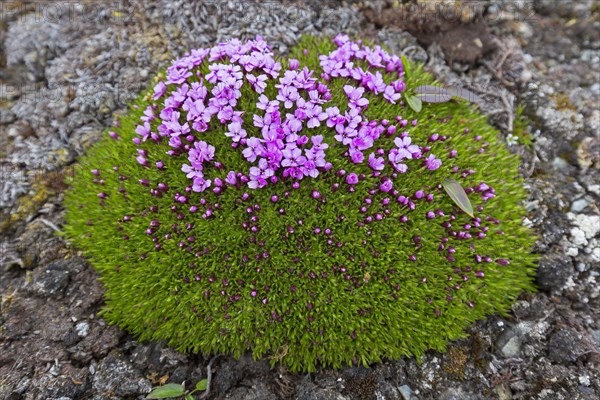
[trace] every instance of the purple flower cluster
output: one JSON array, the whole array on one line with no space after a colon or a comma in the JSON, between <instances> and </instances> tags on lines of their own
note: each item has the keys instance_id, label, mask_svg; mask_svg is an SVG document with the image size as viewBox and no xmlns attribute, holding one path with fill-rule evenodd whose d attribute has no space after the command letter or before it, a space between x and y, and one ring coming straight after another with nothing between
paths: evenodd
<instances>
[{"instance_id":1,"label":"purple flower cluster","mask_svg":"<svg viewBox=\"0 0 600 400\"><path fill-rule=\"evenodd\" d=\"M144 110L134 143L139 144L147 140L158 142L165 140L171 148L166 154L175 157L187 154L188 163L183 163L181 169L192 182L191 190L201 192L211 187L218 193L227 185L238 186L242 183L255 190L282 179L300 180L306 177L314 178L333 167L326 159L326 150L332 145L323 134L308 135L307 131L323 126L333 129L333 139L348 148L345 155L354 164L366 162L376 174L385 169L386 161L396 172L405 173L408 167L405 161L422 158L429 150L413 143L407 132L401 132L395 140L396 147L386 153L382 148L370 152L381 135L396 136L398 127L405 127L408 122L398 115L397 126L386 120L368 120L362 113L370 106L365 94L381 95L392 105L398 101L404 88L402 63L399 57L387 53L378 46L372 49L352 41L346 35L340 35L333 40L339 48L319 58L323 72L319 78L308 67L300 68L299 60L290 60L289 69L283 71L266 42L260 37L244 43L235 39L208 49L194 50L177 60L167 69L166 80L155 85L153 97L155 102L162 101L162 105L155 103ZM227 126L226 134L233 148L240 148L244 157L251 165L248 172L230 170L225 180L208 178L205 174L208 166L223 167L215 158L215 148L206 141L199 139L200 134L209 130L212 123ZM345 85L343 89L348 101L346 110L335 106L325 107L333 97L326 82L339 77L356 81L359 86ZM256 108L264 112L252 114L252 124L243 121L244 111L236 109L245 85L249 85L259 96ZM439 168L442 162L430 153L420 164L431 170ZM139 149L136 160L148 168L147 151ZM397 75L396 81L386 83L378 68ZM277 91L275 98L266 97L265 90L272 80ZM203 76L196 68L208 60L208 73ZM392 181L382 183L382 191L391 190ZM371 67L365 70L360 65L365 63Z\"/></svg>"}]
</instances>

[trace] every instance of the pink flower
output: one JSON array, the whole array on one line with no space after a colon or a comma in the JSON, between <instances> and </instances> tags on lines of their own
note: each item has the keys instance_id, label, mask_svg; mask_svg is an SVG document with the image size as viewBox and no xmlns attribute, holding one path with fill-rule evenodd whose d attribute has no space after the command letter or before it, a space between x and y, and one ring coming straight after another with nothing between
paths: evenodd
<instances>
[{"instance_id":1,"label":"pink flower","mask_svg":"<svg viewBox=\"0 0 600 400\"><path fill-rule=\"evenodd\" d=\"M359 181L358 177L355 173L351 173L346 176L346 183L350 185L355 185Z\"/></svg>"},{"instance_id":2,"label":"pink flower","mask_svg":"<svg viewBox=\"0 0 600 400\"><path fill-rule=\"evenodd\" d=\"M434 156L433 154L430 154L424 162L425 166L430 170L435 170L439 168L442 164L442 161Z\"/></svg>"},{"instance_id":3,"label":"pink flower","mask_svg":"<svg viewBox=\"0 0 600 400\"><path fill-rule=\"evenodd\" d=\"M380 171L384 169L384 165L385 161L384 161L383 157L378 157L373 153L371 153L368 158L368 161L369 165L373 170Z\"/></svg>"},{"instance_id":4,"label":"pink flower","mask_svg":"<svg viewBox=\"0 0 600 400\"><path fill-rule=\"evenodd\" d=\"M362 98L363 92L364 94L365 89L361 87L356 88L349 85L344 85L344 91L349 99L351 105L358 107L365 107L370 103L366 98Z\"/></svg>"}]
</instances>

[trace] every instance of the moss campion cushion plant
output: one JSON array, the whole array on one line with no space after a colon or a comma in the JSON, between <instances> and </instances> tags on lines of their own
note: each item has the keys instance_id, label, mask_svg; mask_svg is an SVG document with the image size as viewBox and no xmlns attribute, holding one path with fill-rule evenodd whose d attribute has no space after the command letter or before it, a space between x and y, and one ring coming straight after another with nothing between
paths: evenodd
<instances>
[{"instance_id":1,"label":"moss campion cushion plant","mask_svg":"<svg viewBox=\"0 0 600 400\"><path fill-rule=\"evenodd\" d=\"M404 104L405 95L419 85L434 83L430 76L387 51L340 35L333 40L307 37L292 51L289 60L278 59L261 37L244 42L236 40L189 52L156 77L155 84L83 159L66 198L66 236L88 256L106 288L104 318L143 339L162 340L183 351L240 355L249 350L257 357L268 357L296 371L357 363L366 365L387 358L423 354L428 348L443 350L448 340L461 337L472 322L494 312L504 313L523 290L532 290L535 259L531 253L532 233L522 225L524 189L517 172L518 157L511 155L482 115L464 101L425 105L418 115ZM446 178L455 179L464 188L474 209L474 218L461 211L442 187Z\"/></svg>"}]
</instances>

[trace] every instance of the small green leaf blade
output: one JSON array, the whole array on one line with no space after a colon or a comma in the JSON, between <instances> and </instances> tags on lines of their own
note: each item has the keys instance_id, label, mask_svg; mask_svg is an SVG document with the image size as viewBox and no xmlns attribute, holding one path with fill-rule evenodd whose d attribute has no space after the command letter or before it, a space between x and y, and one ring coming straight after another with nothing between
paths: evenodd
<instances>
[{"instance_id":1,"label":"small green leaf blade","mask_svg":"<svg viewBox=\"0 0 600 400\"><path fill-rule=\"evenodd\" d=\"M195 400L194 396L192 394L188 394L187 396L186 394L185 400Z\"/></svg>"},{"instance_id":2,"label":"small green leaf blade","mask_svg":"<svg viewBox=\"0 0 600 400\"><path fill-rule=\"evenodd\" d=\"M201 391L206 390L207 386L207 379L201 379L196 385L196 390L197 390Z\"/></svg>"},{"instance_id":3,"label":"small green leaf blade","mask_svg":"<svg viewBox=\"0 0 600 400\"><path fill-rule=\"evenodd\" d=\"M179 384L167 384L162 386L154 388L145 399L162 399L182 396L186 392L183 386Z\"/></svg>"},{"instance_id":4,"label":"small green leaf blade","mask_svg":"<svg viewBox=\"0 0 600 400\"><path fill-rule=\"evenodd\" d=\"M401 55L401 59L404 73L405 73L404 78L405 81L408 80L409 76L410 63L405 55Z\"/></svg>"},{"instance_id":5,"label":"small green leaf blade","mask_svg":"<svg viewBox=\"0 0 600 400\"><path fill-rule=\"evenodd\" d=\"M451 178L447 178L441 183L447 193L456 205L463 211L471 217L474 218L473 208L467 195L465 191L459 182Z\"/></svg>"},{"instance_id":6,"label":"small green leaf blade","mask_svg":"<svg viewBox=\"0 0 600 400\"><path fill-rule=\"evenodd\" d=\"M418 97L410 95L406 94L408 95L405 95L406 100L410 108L417 113L421 111L422 107L422 103L420 99Z\"/></svg>"}]
</instances>

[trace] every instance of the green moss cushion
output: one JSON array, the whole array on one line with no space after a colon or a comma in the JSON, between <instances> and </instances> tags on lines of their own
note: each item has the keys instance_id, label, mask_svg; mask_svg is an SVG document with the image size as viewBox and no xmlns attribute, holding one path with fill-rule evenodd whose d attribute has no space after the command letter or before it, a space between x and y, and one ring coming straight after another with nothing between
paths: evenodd
<instances>
[{"instance_id":1,"label":"green moss cushion","mask_svg":"<svg viewBox=\"0 0 600 400\"><path fill-rule=\"evenodd\" d=\"M340 35L336 39L305 38L285 61L274 56L262 38L243 42L235 40L207 49L193 50L156 77L155 86L140 97L127 116L84 156L66 197L66 236L84 253L99 272L106 291L103 317L145 340L162 340L182 351L242 355L245 351L280 362L295 371L316 369L319 365L337 367L351 363L368 364L387 358L421 354L428 349L443 350L448 340L459 338L472 322L494 312L504 313L521 291L533 289L532 233L522 225L524 188L517 172L518 158L510 154L484 117L465 102L425 104L418 114L405 104L416 86L433 83L431 76L377 46L370 47ZM462 185L475 212L471 217L461 210L441 185L448 177Z\"/></svg>"}]
</instances>

